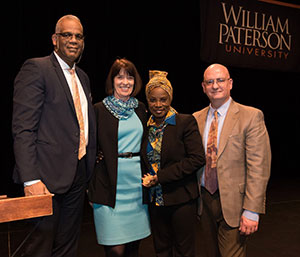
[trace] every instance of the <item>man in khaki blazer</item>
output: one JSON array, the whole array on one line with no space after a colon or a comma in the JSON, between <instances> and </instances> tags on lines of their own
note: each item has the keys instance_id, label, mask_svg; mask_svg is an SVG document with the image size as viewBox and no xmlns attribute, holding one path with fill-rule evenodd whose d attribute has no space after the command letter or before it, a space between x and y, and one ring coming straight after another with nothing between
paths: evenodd
<instances>
[{"instance_id":1,"label":"man in khaki blazer","mask_svg":"<svg viewBox=\"0 0 300 257\"><path fill-rule=\"evenodd\" d=\"M225 66L218 64L212 64L205 70L202 84L203 90L210 100L210 105L202 110L194 113L206 152L207 137L214 111L218 111L217 181L219 190L212 194L205 189L204 173L205 167L200 170L198 175L201 194L198 212L200 216L201 229L204 235L201 240L205 240L206 250L206 256L213 257L221 256L228 257L246 256L246 237L258 230L259 214L265 213L265 201L266 189L270 174L271 153L268 133L265 125L262 111L252 107L239 104L233 101L230 95L233 83L228 70Z\"/></svg>"}]
</instances>

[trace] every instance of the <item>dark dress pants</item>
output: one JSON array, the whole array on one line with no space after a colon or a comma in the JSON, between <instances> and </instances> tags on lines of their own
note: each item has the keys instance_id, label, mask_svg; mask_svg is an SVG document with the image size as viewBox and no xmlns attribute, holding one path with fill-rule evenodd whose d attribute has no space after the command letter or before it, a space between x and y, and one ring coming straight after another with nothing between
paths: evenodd
<instances>
[{"instance_id":1,"label":"dark dress pants","mask_svg":"<svg viewBox=\"0 0 300 257\"><path fill-rule=\"evenodd\" d=\"M153 203L151 203L149 208L150 214L152 234L154 243L155 252L157 257L195 257L195 239L196 209L196 200L191 201L183 204L171 206L157 206Z\"/></svg>"},{"instance_id":2,"label":"dark dress pants","mask_svg":"<svg viewBox=\"0 0 300 257\"><path fill-rule=\"evenodd\" d=\"M229 226L225 221L223 216L221 204L219 191L218 191L212 195L203 187L201 187L201 194L203 205L202 213L200 217L201 239L204 242L205 248L201 251L204 257L246 257L246 245L247 237L240 235L238 227L234 228Z\"/></svg>"},{"instance_id":3,"label":"dark dress pants","mask_svg":"<svg viewBox=\"0 0 300 257\"><path fill-rule=\"evenodd\" d=\"M65 194L56 194L53 198L53 215L39 218L31 220L35 229L24 245L24 251L21 256L40 257L73 257L77 256L77 250L80 232L82 218L83 206L85 197L86 183L86 169L85 158L82 158L78 163L76 174L74 181L70 189Z\"/></svg>"}]
</instances>

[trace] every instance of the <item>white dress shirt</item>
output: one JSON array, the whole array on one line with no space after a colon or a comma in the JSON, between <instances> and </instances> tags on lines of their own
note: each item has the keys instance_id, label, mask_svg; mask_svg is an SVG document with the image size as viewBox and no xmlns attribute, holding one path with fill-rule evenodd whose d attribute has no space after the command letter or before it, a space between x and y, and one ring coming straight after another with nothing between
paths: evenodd
<instances>
[{"instance_id":1,"label":"white dress shirt","mask_svg":"<svg viewBox=\"0 0 300 257\"><path fill-rule=\"evenodd\" d=\"M80 81L75 71L76 81L78 86L80 99L82 113L83 115L84 125L85 137L86 145L88 145L88 106L87 99ZM73 97L72 83L72 79L71 75L69 71L70 68L68 64L65 62L54 52L55 55L63 71L68 84L70 90ZM73 69L75 69L75 63L72 68Z\"/></svg>"}]
</instances>

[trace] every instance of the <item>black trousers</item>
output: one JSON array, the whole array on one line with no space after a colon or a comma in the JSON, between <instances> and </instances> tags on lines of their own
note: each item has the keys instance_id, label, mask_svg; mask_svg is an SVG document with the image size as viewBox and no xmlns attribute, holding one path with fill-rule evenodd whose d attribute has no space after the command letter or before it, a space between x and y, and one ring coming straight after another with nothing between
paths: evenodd
<instances>
[{"instance_id":1,"label":"black trousers","mask_svg":"<svg viewBox=\"0 0 300 257\"><path fill-rule=\"evenodd\" d=\"M76 174L72 185L68 192L58 195L57 193L53 198L53 215L30 220L35 229L24 245L24 250L21 249L21 256L40 257L73 257L77 256L77 250L81 224L82 219L83 207L85 197L86 183L86 169L85 158L82 158L78 163Z\"/></svg>"},{"instance_id":2,"label":"black trousers","mask_svg":"<svg viewBox=\"0 0 300 257\"><path fill-rule=\"evenodd\" d=\"M152 202L149 209L150 213L151 225L153 239L155 251L157 257L195 257L196 246L195 244L196 230L195 232L196 222L196 200L189 201L191 202L178 205L170 206L156 206Z\"/></svg>"}]
</instances>

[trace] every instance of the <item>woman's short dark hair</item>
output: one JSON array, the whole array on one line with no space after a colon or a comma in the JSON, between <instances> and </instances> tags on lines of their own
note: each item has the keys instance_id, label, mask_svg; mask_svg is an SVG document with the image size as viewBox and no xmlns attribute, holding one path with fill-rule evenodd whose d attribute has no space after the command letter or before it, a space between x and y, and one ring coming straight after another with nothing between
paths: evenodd
<instances>
[{"instance_id":1,"label":"woman's short dark hair","mask_svg":"<svg viewBox=\"0 0 300 257\"><path fill-rule=\"evenodd\" d=\"M112 95L114 91L114 87L113 80L114 82L114 77L118 75L121 69L124 68L124 69L129 75L134 77L134 87L131 96L136 96L140 91L142 87L142 81L140 76L134 64L130 61L125 58L120 58L122 59L117 58L114 62L111 67L108 75L106 81L105 88L107 95Z\"/></svg>"}]
</instances>

